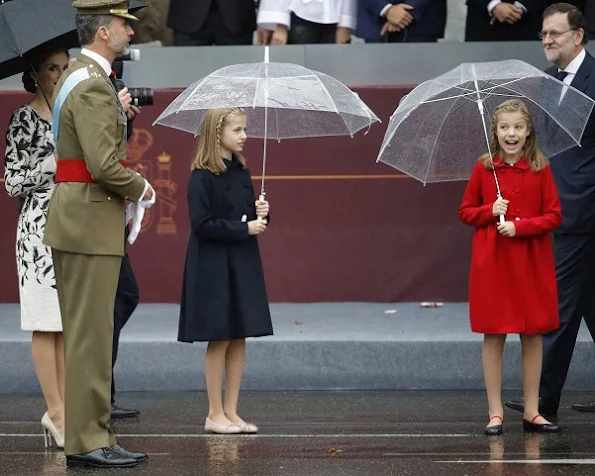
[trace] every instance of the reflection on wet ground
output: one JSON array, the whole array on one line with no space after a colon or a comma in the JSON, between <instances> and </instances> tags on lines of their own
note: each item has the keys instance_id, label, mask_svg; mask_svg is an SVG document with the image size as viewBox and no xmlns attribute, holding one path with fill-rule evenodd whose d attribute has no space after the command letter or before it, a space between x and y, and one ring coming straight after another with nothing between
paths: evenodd
<instances>
[{"instance_id":1,"label":"reflection on wet ground","mask_svg":"<svg viewBox=\"0 0 595 476\"><path fill-rule=\"evenodd\" d=\"M192 475L219 476L257 476L294 475L298 476L437 475L535 476L595 474L595 446L593 442L595 414L579 413L569 410L570 404L595 399L593 395L582 393L565 393L558 421L564 430L558 435L523 434L520 414L507 410L503 437L486 437L482 431L487 419L483 392L402 392L256 392L244 394L241 399L241 413L248 420L258 424L261 430L259 435L225 436L205 435L202 428L206 412L206 397L204 393L123 393L118 403L123 406L140 408L141 416L135 419L116 421L114 427L124 447L149 452L150 460L136 468L114 471L123 475L179 476ZM56 451L44 451L40 423L43 402L39 396L0 396L0 475L29 476L34 475L97 474L98 470L66 470L63 453Z\"/></svg>"}]
</instances>

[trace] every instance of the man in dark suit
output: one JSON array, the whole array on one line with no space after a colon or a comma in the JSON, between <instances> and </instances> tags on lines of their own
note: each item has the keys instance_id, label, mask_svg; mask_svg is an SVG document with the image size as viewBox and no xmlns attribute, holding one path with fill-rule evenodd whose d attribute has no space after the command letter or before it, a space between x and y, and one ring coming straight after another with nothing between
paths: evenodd
<instances>
[{"instance_id":1,"label":"man in dark suit","mask_svg":"<svg viewBox=\"0 0 595 476\"><path fill-rule=\"evenodd\" d=\"M541 28L542 13L552 0L467 0L467 11L465 41L537 41L539 32Z\"/></svg>"},{"instance_id":2,"label":"man in dark suit","mask_svg":"<svg viewBox=\"0 0 595 476\"><path fill-rule=\"evenodd\" d=\"M363 39L368 43L393 42L435 42L444 36L447 12L447 0L409 0L405 2L386 0L358 0L356 36Z\"/></svg>"},{"instance_id":3,"label":"man in dark suit","mask_svg":"<svg viewBox=\"0 0 595 476\"><path fill-rule=\"evenodd\" d=\"M171 0L167 25L174 30L173 41L175 46L241 45L251 45L253 41L253 33L256 28L256 12L254 0Z\"/></svg>"},{"instance_id":4,"label":"man in dark suit","mask_svg":"<svg viewBox=\"0 0 595 476\"><path fill-rule=\"evenodd\" d=\"M539 411L546 416L553 416L557 414L562 389L565 382L581 321L583 317L591 334L595 338L595 214L595 114L592 114L582 137L581 145L551 158L551 166L556 182L562 205L563 224L554 235L554 241L560 320L560 328L543 336L543 367L541 377ZM544 11L541 35L546 57L554 65L545 71L595 99L595 59L583 48L586 43L584 15L569 3L558 3L550 6ZM595 411L595 403L572 405L573 409L579 411ZM525 411L522 400L505 402L507 406L516 410Z\"/></svg>"},{"instance_id":5,"label":"man in dark suit","mask_svg":"<svg viewBox=\"0 0 595 476\"><path fill-rule=\"evenodd\" d=\"M116 363L118 355L120 334L122 330L138 305L139 298L138 286L127 251L125 242L124 253L121 264L114 309L114 326L112 352L111 410L111 419L128 418L137 416L141 413L135 409L128 409L118 406L115 402L116 391L114 373ZM140 108L132 103L132 98L123 81L113 75L110 79L118 93L118 97L127 116L127 141L131 138L134 128L133 123L135 118L140 112ZM125 225L125 239L128 239L129 229ZM113 69L119 69L113 64Z\"/></svg>"}]
</instances>

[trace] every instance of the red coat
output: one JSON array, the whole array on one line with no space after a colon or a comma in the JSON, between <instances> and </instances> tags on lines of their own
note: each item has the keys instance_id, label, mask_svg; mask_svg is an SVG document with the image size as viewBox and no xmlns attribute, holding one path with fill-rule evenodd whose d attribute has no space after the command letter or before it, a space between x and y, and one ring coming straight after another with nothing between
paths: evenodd
<instances>
[{"instance_id":1,"label":"red coat","mask_svg":"<svg viewBox=\"0 0 595 476\"><path fill-rule=\"evenodd\" d=\"M510 333L537 334L548 332L559 327L557 290L552 242L549 234L561 224L561 206L551 170L549 166L537 173L532 172L526 162L522 159L512 166L496 159L495 167L503 198L509 200L506 220L515 222L516 234L513 238L501 236L497 230L498 218L493 216L492 207L497 197L497 190L493 173L478 162L474 168L459 209L459 216L462 222L476 228L474 232L470 274L469 301L472 331L487 334L506 334Z\"/></svg>"}]
</instances>

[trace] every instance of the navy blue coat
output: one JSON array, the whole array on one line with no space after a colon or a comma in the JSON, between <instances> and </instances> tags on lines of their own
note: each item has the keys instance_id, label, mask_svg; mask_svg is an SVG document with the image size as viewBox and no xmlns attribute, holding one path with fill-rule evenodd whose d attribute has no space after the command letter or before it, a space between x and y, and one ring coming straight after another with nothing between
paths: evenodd
<instances>
[{"instance_id":1,"label":"navy blue coat","mask_svg":"<svg viewBox=\"0 0 595 476\"><path fill-rule=\"evenodd\" d=\"M268 335L273 333L260 255L256 236L249 235L247 223L241 220L246 214L246 221L254 220L256 216L254 190L248 169L243 168L240 162L234 159L234 162L226 161L228 168L226 172L218 175L206 170L196 170L192 172L188 188L188 202L191 229L187 250L184 274L179 324L178 340L184 342L228 340Z\"/></svg>"},{"instance_id":2,"label":"navy blue coat","mask_svg":"<svg viewBox=\"0 0 595 476\"><path fill-rule=\"evenodd\" d=\"M417 41L421 38L430 38L436 40L444 36L447 12L447 0L408 0L404 2L392 0L358 0L357 9L357 19L356 36L362 38L371 43L378 42L390 41L390 37L398 35L397 33L389 34L384 39L380 34L381 29L387 20L378 15L387 4L407 3L415 8L410 12L414 19L407 29L407 35L408 41Z\"/></svg>"},{"instance_id":3,"label":"navy blue coat","mask_svg":"<svg viewBox=\"0 0 595 476\"><path fill-rule=\"evenodd\" d=\"M562 206L563 222L557 233L586 233L595 232L595 113L592 113L583 135L580 147L575 147L551 158L551 167L556 183ZM595 100L595 58L586 52L586 56L571 84L571 85ZM557 67L553 66L545 71L553 76L557 71Z\"/></svg>"}]
</instances>

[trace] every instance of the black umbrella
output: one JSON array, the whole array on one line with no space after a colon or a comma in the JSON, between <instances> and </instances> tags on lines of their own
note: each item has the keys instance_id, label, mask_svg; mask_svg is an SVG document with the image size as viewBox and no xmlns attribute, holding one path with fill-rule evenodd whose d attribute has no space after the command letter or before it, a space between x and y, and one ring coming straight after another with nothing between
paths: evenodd
<instances>
[{"instance_id":1,"label":"black umbrella","mask_svg":"<svg viewBox=\"0 0 595 476\"><path fill-rule=\"evenodd\" d=\"M0 0L0 80L26 70L26 64L22 56L28 51L42 44L52 40L59 41L64 47L69 48L78 46L75 22L76 9L72 5L72 0ZM129 8L133 11L146 6L138 1L132 0Z\"/></svg>"}]
</instances>

